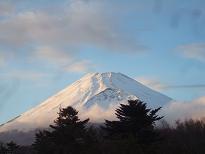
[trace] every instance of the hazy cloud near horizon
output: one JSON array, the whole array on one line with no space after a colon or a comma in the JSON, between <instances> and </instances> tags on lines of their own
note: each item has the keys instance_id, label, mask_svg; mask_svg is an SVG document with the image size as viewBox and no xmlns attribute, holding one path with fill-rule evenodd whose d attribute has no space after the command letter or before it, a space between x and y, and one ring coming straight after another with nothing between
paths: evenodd
<instances>
[{"instance_id":1,"label":"hazy cloud near horizon","mask_svg":"<svg viewBox=\"0 0 205 154\"><path fill-rule=\"evenodd\" d=\"M183 120L181 121L192 118L195 119L203 119L205 116L205 96L201 96L203 97L200 97L191 101L185 101L187 102L179 101L175 101L171 102L163 107L161 113L163 115L164 115L166 120L173 124L176 120Z\"/></svg>"},{"instance_id":2,"label":"hazy cloud near horizon","mask_svg":"<svg viewBox=\"0 0 205 154\"><path fill-rule=\"evenodd\" d=\"M200 97L191 101L185 101L187 102L179 101L173 101L163 106L159 113L160 115L164 116L164 120L173 125L174 125L177 120L181 120L181 121L192 118L193 119L204 119L205 117L205 96L201 96L203 97ZM79 113L81 118L85 119L89 117L91 119L91 123L95 118L95 121L100 122L104 122L105 119L116 120L115 111L115 109L119 107L119 104L111 105L107 108L106 109L99 106L99 105L96 104L90 108L86 109L79 109L80 111ZM147 104L147 105L149 109L149 104Z\"/></svg>"}]
</instances>

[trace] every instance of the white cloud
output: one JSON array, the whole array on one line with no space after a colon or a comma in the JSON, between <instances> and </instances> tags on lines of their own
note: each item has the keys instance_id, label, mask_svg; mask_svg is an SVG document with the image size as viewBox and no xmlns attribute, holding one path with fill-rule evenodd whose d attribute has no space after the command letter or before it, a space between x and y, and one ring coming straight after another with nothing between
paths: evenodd
<instances>
[{"instance_id":1,"label":"white cloud","mask_svg":"<svg viewBox=\"0 0 205 154\"><path fill-rule=\"evenodd\" d=\"M106 14L105 9L104 3L100 1L89 1L79 0L77 1L72 1L66 6L58 11L61 13L53 14L42 10L30 11L21 12L15 15L9 17L0 21L0 42L11 46L16 45L18 46L34 44L46 45L44 44L61 45L71 47L80 47L86 45L90 45L113 50L118 51L123 51L127 52L132 51L139 51L143 49L140 45L138 45L134 38L121 31L124 31L117 26L117 19L111 17L111 15Z\"/></svg>"},{"instance_id":2,"label":"white cloud","mask_svg":"<svg viewBox=\"0 0 205 154\"><path fill-rule=\"evenodd\" d=\"M170 102L170 103L163 106L159 113L160 115L165 116L164 119L168 121L170 124L174 124L176 120L184 120L192 118L193 119L203 119L205 116L205 96L204 96L194 100L185 102L177 101ZM82 117L84 119L89 117L91 120L92 121L93 119L98 122L104 122L104 119L114 120L116 119L115 110L115 109L119 107L119 104L115 104L115 105L112 104L107 108L106 109L102 107L97 104L96 104L91 107L92 108L84 109L80 108L79 111L80 117Z\"/></svg>"},{"instance_id":3,"label":"white cloud","mask_svg":"<svg viewBox=\"0 0 205 154\"><path fill-rule=\"evenodd\" d=\"M46 62L47 65L52 65L52 67L57 67L57 69L68 72L83 73L87 72L88 71L93 67L92 63L88 60L79 60L70 52L65 51L54 47L48 46L41 46L36 49L31 57L32 61L34 61L38 60L41 62Z\"/></svg>"},{"instance_id":4,"label":"white cloud","mask_svg":"<svg viewBox=\"0 0 205 154\"><path fill-rule=\"evenodd\" d=\"M23 12L0 21L0 35L1 33L0 39L2 43L5 43L12 46L15 45L19 46L20 45L22 46L27 44L36 43L43 43L49 40L49 38L53 38L55 35L54 36L55 29L57 25L55 24L54 23L53 18L46 14L39 12Z\"/></svg>"},{"instance_id":5,"label":"white cloud","mask_svg":"<svg viewBox=\"0 0 205 154\"><path fill-rule=\"evenodd\" d=\"M82 73L83 72L88 72L93 66L93 65L90 61L86 60L82 61L75 62L68 66L64 68L65 71L72 72Z\"/></svg>"},{"instance_id":6,"label":"white cloud","mask_svg":"<svg viewBox=\"0 0 205 154\"><path fill-rule=\"evenodd\" d=\"M177 51L181 52L184 57L197 60L201 61L205 61L205 43L192 43L194 44L190 44L182 45L178 47L177 46Z\"/></svg>"},{"instance_id":7,"label":"white cloud","mask_svg":"<svg viewBox=\"0 0 205 154\"><path fill-rule=\"evenodd\" d=\"M106 109L102 107L97 104L95 104L89 108L81 108L79 109L80 113L79 111L79 116L83 119L90 118L91 123L92 122L95 122L96 124L96 122L100 123L104 122L105 119L114 120L116 119L115 110L119 105L112 105L112 104L107 108Z\"/></svg>"},{"instance_id":8,"label":"white cloud","mask_svg":"<svg viewBox=\"0 0 205 154\"><path fill-rule=\"evenodd\" d=\"M45 62L45 66L51 65L58 69L71 72L85 72L89 71L93 68L93 64L87 59L81 59L77 58L78 52L88 46L106 49L106 51L127 52L138 52L144 48L139 45L134 36L128 35L123 29L118 26L118 19L117 19L105 10L105 9L109 3L101 1L92 1L77 0L73 1L69 1L66 5L62 5L54 15L48 7L48 9L28 10L24 9L20 12L16 11L16 12L0 20L0 47L5 47L9 49L9 51L18 56L15 58L25 59L29 58L28 63L32 60L32 62ZM1 66L5 61L1 56L0 60Z\"/></svg>"},{"instance_id":9,"label":"white cloud","mask_svg":"<svg viewBox=\"0 0 205 154\"><path fill-rule=\"evenodd\" d=\"M14 12L15 9L13 5L12 4L5 1L4 2L0 2L0 16L7 16Z\"/></svg>"},{"instance_id":10,"label":"white cloud","mask_svg":"<svg viewBox=\"0 0 205 154\"><path fill-rule=\"evenodd\" d=\"M147 78L148 77L137 77L136 80L137 81L155 90L160 91L162 91L168 86L164 84L159 81L159 80Z\"/></svg>"},{"instance_id":11,"label":"white cloud","mask_svg":"<svg viewBox=\"0 0 205 154\"><path fill-rule=\"evenodd\" d=\"M162 115L165 115L165 119L172 123L174 123L175 120L183 120L191 118L196 119L200 119L205 117L205 96L201 97L191 101L183 102L178 101L172 102L166 105L162 108Z\"/></svg>"},{"instance_id":12,"label":"white cloud","mask_svg":"<svg viewBox=\"0 0 205 154\"><path fill-rule=\"evenodd\" d=\"M73 60L73 56L68 52L60 50L57 48L56 48L49 46L39 46L41 47L37 47L37 48L34 52L33 58L36 58L40 60L55 64L61 65L61 66L71 62Z\"/></svg>"}]
</instances>

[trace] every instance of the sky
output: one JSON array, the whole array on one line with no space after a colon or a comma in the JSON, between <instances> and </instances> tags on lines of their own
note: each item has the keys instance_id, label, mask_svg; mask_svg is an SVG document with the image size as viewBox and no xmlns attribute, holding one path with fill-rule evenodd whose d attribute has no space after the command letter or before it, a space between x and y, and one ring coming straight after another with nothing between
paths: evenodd
<instances>
[{"instance_id":1,"label":"sky","mask_svg":"<svg viewBox=\"0 0 205 154\"><path fill-rule=\"evenodd\" d=\"M51 0L0 0L0 124L30 109L89 72L120 72L176 100L190 102L189 108L193 108L194 103L199 101L205 104L205 12L205 0L199 0L129 0Z\"/></svg>"}]
</instances>

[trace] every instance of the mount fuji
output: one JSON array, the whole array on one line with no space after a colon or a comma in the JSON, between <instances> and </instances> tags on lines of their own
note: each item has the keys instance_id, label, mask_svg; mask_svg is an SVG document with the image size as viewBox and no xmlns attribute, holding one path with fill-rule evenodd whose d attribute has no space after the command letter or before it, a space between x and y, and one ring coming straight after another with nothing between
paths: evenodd
<instances>
[{"instance_id":1,"label":"mount fuji","mask_svg":"<svg viewBox=\"0 0 205 154\"><path fill-rule=\"evenodd\" d=\"M0 126L0 133L9 131L16 130L24 132L34 130L40 128L47 128L54 120L57 116L60 107L63 108L68 106L72 106L78 110L81 118L85 118L89 117L92 122L101 122L107 118L114 117L114 111L117 106L121 103L125 103L130 99L139 99L147 103L149 107L157 107L162 106L166 104L172 100L172 99L166 96L147 87L133 79L126 76L120 73L106 72L108 73L90 73L86 75L72 84L55 95L49 98L37 106L15 118Z\"/></svg>"}]
</instances>

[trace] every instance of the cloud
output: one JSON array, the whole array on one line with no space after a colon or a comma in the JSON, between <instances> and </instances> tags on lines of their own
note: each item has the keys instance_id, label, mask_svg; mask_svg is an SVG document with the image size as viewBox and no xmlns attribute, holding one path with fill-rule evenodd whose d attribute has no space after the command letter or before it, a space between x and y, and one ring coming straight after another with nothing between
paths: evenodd
<instances>
[{"instance_id":1,"label":"cloud","mask_svg":"<svg viewBox=\"0 0 205 154\"><path fill-rule=\"evenodd\" d=\"M64 68L65 71L72 72L82 73L83 72L89 72L89 71L93 66L93 65L90 61L86 60L82 60L84 61L75 62L70 65L69 66Z\"/></svg>"},{"instance_id":2,"label":"cloud","mask_svg":"<svg viewBox=\"0 0 205 154\"><path fill-rule=\"evenodd\" d=\"M105 108L102 107L97 104L95 104L89 108L81 108L79 109L80 113L79 111L79 116L83 119L90 118L90 122L100 123L104 122L105 119L114 120L116 119L115 113L115 109L120 105L112 105L114 104L109 105L109 107L105 109Z\"/></svg>"},{"instance_id":3,"label":"cloud","mask_svg":"<svg viewBox=\"0 0 205 154\"><path fill-rule=\"evenodd\" d=\"M198 60L204 62L205 62L205 43L193 43L191 44L182 45L178 47L177 46L177 51L178 51L186 58Z\"/></svg>"},{"instance_id":4,"label":"cloud","mask_svg":"<svg viewBox=\"0 0 205 154\"><path fill-rule=\"evenodd\" d=\"M57 8L57 13L53 14L51 8L44 9L40 8L33 8L14 10L15 13L9 15L9 16L0 19L0 46L3 50L5 47L11 53L15 55L15 62L21 62L23 58L28 63L32 62L44 64L45 67L50 65L54 69L78 73L81 72L86 72L92 70L94 66L89 59L81 59L77 58L79 52L86 52L82 50L88 47L91 47L101 49L112 52L141 52L144 48L136 39L134 35L128 34L119 23L119 17L112 14L117 14L116 10L112 11L104 11L109 5L108 1L94 1L77 0L73 1L69 1ZM6 61L1 56L0 61L1 66Z\"/></svg>"},{"instance_id":5,"label":"cloud","mask_svg":"<svg viewBox=\"0 0 205 154\"><path fill-rule=\"evenodd\" d=\"M139 43L135 41L136 39L129 35L123 32L123 29L117 26L118 24L117 18L115 18L105 12L105 4L100 1L90 1L79 0L75 1L72 1L62 8L57 11L60 13L52 14L48 11L43 10L29 11L20 12L15 15L9 17L0 21L0 42L3 44L7 44L10 46L21 46L37 44L44 45L49 44L61 46L74 47L78 48L89 45L95 46L99 48L104 48L113 51L135 52L140 51L144 49Z\"/></svg>"},{"instance_id":6,"label":"cloud","mask_svg":"<svg viewBox=\"0 0 205 154\"><path fill-rule=\"evenodd\" d=\"M43 63L45 63L49 66L52 65L52 67L57 67L57 69L65 72L84 73L92 69L93 68L93 64L88 60L78 60L73 53L72 55L71 52L63 50L61 50L58 48L50 46L39 46L41 47L37 47L37 48L33 53L33 54L30 59L35 62L37 60Z\"/></svg>"},{"instance_id":7,"label":"cloud","mask_svg":"<svg viewBox=\"0 0 205 154\"><path fill-rule=\"evenodd\" d=\"M1 43L2 43L13 46L23 46L27 44L36 43L42 43L48 41L49 38L53 38L56 25L52 26L51 25L53 24L52 17L50 17L46 14L38 12L22 12L24 13L19 13L8 18L4 19L0 21L0 32L1 36L0 37Z\"/></svg>"},{"instance_id":8,"label":"cloud","mask_svg":"<svg viewBox=\"0 0 205 154\"><path fill-rule=\"evenodd\" d=\"M72 55L68 52L62 51L64 50L58 50L60 49L49 46L39 46L41 47L37 47L37 48L34 52L33 56L31 56L35 59L37 59L47 62L60 65L64 65L72 61L73 59L73 55Z\"/></svg>"},{"instance_id":9,"label":"cloud","mask_svg":"<svg viewBox=\"0 0 205 154\"><path fill-rule=\"evenodd\" d=\"M205 96L203 96L194 100L185 102L175 101L170 103L166 105L162 108L162 115L165 115L165 119L172 123L173 123L177 120L183 120L191 118L196 119L204 118L205 116Z\"/></svg>"},{"instance_id":10,"label":"cloud","mask_svg":"<svg viewBox=\"0 0 205 154\"><path fill-rule=\"evenodd\" d=\"M205 96L203 96L194 100L185 102L179 101L173 101L169 103L164 105L159 113L161 115L165 116L164 119L168 121L170 124L174 124L176 120L184 120L192 118L193 119L201 119L205 117ZM115 114L115 109L119 107L119 104L112 104L107 108L106 109L102 107L97 104L96 104L92 106L93 107L82 109L81 107L79 114L80 112L80 117L84 118L84 119L89 117L91 120L92 121L93 119L98 122L104 122L104 118L105 119L115 120L116 118Z\"/></svg>"},{"instance_id":11,"label":"cloud","mask_svg":"<svg viewBox=\"0 0 205 154\"><path fill-rule=\"evenodd\" d=\"M205 88L205 84L193 84L191 85L172 85L166 86L163 88L168 89L172 89L181 88L185 89L192 88Z\"/></svg>"},{"instance_id":12,"label":"cloud","mask_svg":"<svg viewBox=\"0 0 205 154\"><path fill-rule=\"evenodd\" d=\"M145 77L137 77L136 80L137 81L155 90L160 91L162 91L168 86L162 83L158 80L154 79L150 79Z\"/></svg>"},{"instance_id":13,"label":"cloud","mask_svg":"<svg viewBox=\"0 0 205 154\"><path fill-rule=\"evenodd\" d=\"M4 2L0 2L0 16L7 16L14 12L15 8L12 4L5 1Z\"/></svg>"},{"instance_id":14,"label":"cloud","mask_svg":"<svg viewBox=\"0 0 205 154\"><path fill-rule=\"evenodd\" d=\"M205 117L205 96L203 96L194 100L185 102L179 101L173 101L163 106L159 113L160 115L165 116L164 119L168 121L170 124L174 124L176 120L184 120L192 118L193 119L201 119ZM97 104L96 104L89 108L81 108L79 109L80 117L84 118L84 119L89 117L91 120L92 121L93 119L98 122L104 122L104 119L116 120L115 112L115 108L116 110L119 106L119 104L110 104L108 108L104 108L100 106ZM128 102L124 102L122 103L126 103Z\"/></svg>"},{"instance_id":15,"label":"cloud","mask_svg":"<svg viewBox=\"0 0 205 154\"><path fill-rule=\"evenodd\" d=\"M201 88L205 88L205 84L201 83L203 84L188 84L176 85L178 84L174 85L175 84L171 85L163 83L156 79L144 77L137 77L136 80L137 81L157 91L162 91L172 89L186 89Z\"/></svg>"}]
</instances>

